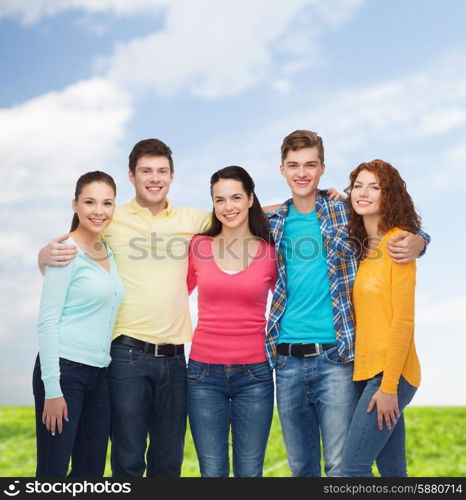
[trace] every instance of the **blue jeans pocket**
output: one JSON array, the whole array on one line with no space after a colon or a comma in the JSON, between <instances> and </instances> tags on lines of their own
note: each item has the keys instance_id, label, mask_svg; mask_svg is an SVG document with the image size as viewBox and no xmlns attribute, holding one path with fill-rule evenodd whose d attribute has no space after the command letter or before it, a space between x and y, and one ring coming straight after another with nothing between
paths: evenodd
<instances>
[{"instance_id":1,"label":"blue jeans pocket","mask_svg":"<svg viewBox=\"0 0 466 500\"><path fill-rule=\"evenodd\" d=\"M202 379L205 375L207 370L207 366L205 363L195 362L189 359L187 370L187 381L191 383L196 382Z\"/></svg>"},{"instance_id":2,"label":"blue jeans pocket","mask_svg":"<svg viewBox=\"0 0 466 500\"><path fill-rule=\"evenodd\" d=\"M343 361L338 351L338 346L336 346L331 348L324 351L324 355L326 360L331 363L336 364L343 364Z\"/></svg>"},{"instance_id":3,"label":"blue jeans pocket","mask_svg":"<svg viewBox=\"0 0 466 500\"><path fill-rule=\"evenodd\" d=\"M277 355L276 368L277 370L281 369L285 367L289 358L289 356L279 354Z\"/></svg>"},{"instance_id":4,"label":"blue jeans pocket","mask_svg":"<svg viewBox=\"0 0 466 500\"><path fill-rule=\"evenodd\" d=\"M141 350L119 344L114 344L111 348L111 358L113 364L124 365L134 365L138 363L142 359L143 353Z\"/></svg>"},{"instance_id":5,"label":"blue jeans pocket","mask_svg":"<svg viewBox=\"0 0 466 500\"><path fill-rule=\"evenodd\" d=\"M247 371L248 375L254 380L259 381L267 381L273 379L273 371L269 365L267 361L262 363L253 365L250 365Z\"/></svg>"}]
</instances>

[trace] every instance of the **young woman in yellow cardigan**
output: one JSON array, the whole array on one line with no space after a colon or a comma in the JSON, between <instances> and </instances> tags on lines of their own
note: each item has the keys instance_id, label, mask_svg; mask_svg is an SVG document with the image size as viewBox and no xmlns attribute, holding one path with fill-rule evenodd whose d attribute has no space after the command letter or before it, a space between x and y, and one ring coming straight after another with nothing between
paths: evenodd
<instances>
[{"instance_id":1,"label":"young woman in yellow cardigan","mask_svg":"<svg viewBox=\"0 0 466 500\"><path fill-rule=\"evenodd\" d=\"M403 410L413 397L420 382L420 367L414 344L414 301L416 277L416 263L398 264L393 262L388 253L387 242L393 235L406 231L415 233L420 230L420 220L404 182L395 168L383 160L375 160L358 166L350 175L350 203L350 236L361 246L360 262L353 289L353 300L356 322L355 359L353 380L361 382L361 395L350 428L343 453L342 475L361 477L372 476L372 465L375 459L380 474L385 477L407 476Z\"/></svg>"}]
</instances>

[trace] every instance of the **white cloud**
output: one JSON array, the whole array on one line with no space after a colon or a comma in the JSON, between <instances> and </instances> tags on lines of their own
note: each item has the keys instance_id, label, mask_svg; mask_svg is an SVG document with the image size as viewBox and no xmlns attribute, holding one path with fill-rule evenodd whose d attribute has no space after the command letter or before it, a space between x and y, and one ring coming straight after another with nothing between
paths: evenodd
<instances>
[{"instance_id":1,"label":"white cloud","mask_svg":"<svg viewBox=\"0 0 466 500\"><path fill-rule=\"evenodd\" d=\"M64 11L78 9L92 13L107 12L112 12L118 15L130 15L142 12L153 12L158 13L158 9L167 4L169 0L133 0L129 1L125 0L3 0L0 4L0 17L10 17L18 19L25 25L30 25L39 21L44 17L56 15Z\"/></svg>"},{"instance_id":2,"label":"white cloud","mask_svg":"<svg viewBox=\"0 0 466 500\"><path fill-rule=\"evenodd\" d=\"M76 83L59 92L51 92L14 107L0 110L0 128L2 132L0 139L0 149L2 177L2 194L0 203L5 204L24 199L62 197L64 192L70 195L75 181L80 174L88 170L95 170L118 157L117 143L124 138L125 126L131 115L131 108L128 95L113 83L102 78L95 78L90 80Z\"/></svg>"},{"instance_id":3,"label":"white cloud","mask_svg":"<svg viewBox=\"0 0 466 500\"><path fill-rule=\"evenodd\" d=\"M466 122L466 109L460 106L454 107L448 107L448 106L441 109L433 110L427 115L423 116L419 124L419 128L416 133L417 135L424 136L432 135L440 133L444 133L457 128L465 124Z\"/></svg>"},{"instance_id":4,"label":"white cloud","mask_svg":"<svg viewBox=\"0 0 466 500\"><path fill-rule=\"evenodd\" d=\"M401 159L401 155L410 155L410 160L403 172L425 172L417 184L424 188L426 198L435 192L429 181L429 170L433 169L438 179L438 162L450 166L442 172L444 182L456 189L465 187L464 167L466 155L463 138L466 131L466 56L455 54L400 79L373 84L353 89L320 91L318 101L311 95L307 101L301 99L298 107L274 120L270 118L270 125L248 135L248 140L241 144L241 151L247 151L257 171L270 172L271 165L275 165L279 159L279 147L284 136L294 130L300 128L315 130L323 137L326 148L327 165L332 167L326 175L325 181L340 170L346 174L360 162L388 152L391 158ZM269 155L270 145L274 145L274 156ZM256 147L263 144L264 148Z\"/></svg>"},{"instance_id":5,"label":"white cloud","mask_svg":"<svg viewBox=\"0 0 466 500\"><path fill-rule=\"evenodd\" d=\"M115 53L108 61L108 75L132 88L151 87L159 94L173 94L186 89L195 95L205 97L217 97L221 95L235 95L264 77L272 61L269 44L284 32L292 18L307 3L302 0L292 0L286 3L257 0L253 2L242 0L232 3L226 3L210 0L200 0L196 2L173 2L167 12L165 30L117 46Z\"/></svg>"},{"instance_id":6,"label":"white cloud","mask_svg":"<svg viewBox=\"0 0 466 500\"><path fill-rule=\"evenodd\" d=\"M204 98L215 98L235 95L256 84L282 72L282 66L289 73L321 62L316 50L318 36L328 25L337 22L327 8L322 7L323 0L265 0L238 0L234 2L219 2L215 0L199 0L195 2L172 1L167 8L165 30L117 45L114 55L98 65L108 67L108 76L132 89L150 88L162 95L169 95L186 90L193 95ZM361 1L334 0L333 5L335 9L342 7L344 12L338 22L345 20L361 5ZM307 19L313 15L312 31L300 17ZM276 62L279 57L287 60L282 63ZM284 89L281 83L279 90Z\"/></svg>"},{"instance_id":7,"label":"white cloud","mask_svg":"<svg viewBox=\"0 0 466 500\"><path fill-rule=\"evenodd\" d=\"M27 266L32 267L37 261L37 257L33 251L35 242L31 236L30 232L27 232L16 230L10 231L2 231L0 242L0 254L2 259L3 265L8 264L9 271L15 271L14 266Z\"/></svg>"},{"instance_id":8,"label":"white cloud","mask_svg":"<svg viewBox=\"0 0 466 500\"><path fill-rule=\"evenodd\" d=\"M94 21L91 17L85 16L76 19L76 26L80 26L84 30L98 36L104 36L107 32L109 27L106 23L98 22Z\"/></svg>"},{"instance_id":9,"label":"white cloud","mask_svg":"<svg viewBox=\"0 0 466 500\"><path fill-rule=\"evenodd\" d=\"M456 189L466 189L466 146L462 140L461 143L445 151L442 155L441 164L445 166L445 168L440 176L438 171L434 170L430 173L428 178L430 182L431 188L432 196L442 191Z\"/></svg>"},{"instance_id":10,"label":"white cloud","mask_svg":"<svg viewBox=\"0 0 466 500\"><path fill-rule=\"evenodd\" d=\"M274 88L279 92L283 94L289 94L292 88L292 85L290 81L285 79L278 79L273 82L272 83L273 88Z\"/></svg>"},{"instance_id":11,"label":"white cloud","mask_svg":"<svg viewBox=\"0 0 466 500\"><path fill-rule=\"evenodd\" d=\"M364 0L253 0L237 0L233 2L221 2L217 0L140 0L129 2L122 0L6 0L0 6L0 16L14 17L26 25L38 22L43 16L52 16L69 9L79 9L90 15L101 12L111 12L117 15L148 14L156 17L163 11L165 15L165 26L160 31L116 45L112 57L95 60L98 72L105 68L107 76L135 91L151 89L161 95L170 95L184 90L197 97L214 98L236 95L260 82L279 81L271 86L279 92L289 91L289 85L281 77L283 73L288 77L310 66L320 65L325 60L319 42L321 35L347 21L362 4ZM105 26L89 17L81 18L80 23L98 34L105 32Z\"/></svg>"},{"instance_id":12,"label":"white cloud","mask_svg":"<svg viewBox=\"0 0 466 500\"><path fill-rule=\"evenodd\" d=\"M360 8L363 4L365 0L346 0L342 1L338 0L325 0L323 1L316 1L312 2L321 18L327 22L333 27L335 28L346 22L347 19L353 15L354 11Z\"/></svg>"},{"instance_id":13,"label":"white cloud","mask_svg":"<svg viewBox=\"0 0 466 500\"><path fill-rule=\"evenodd\" d=\"M435 298L427 296L417 296L416 323L423 324L441 324L443 328L451 332L463 328L466 323L466 295L460 296L446 298Z\"/></svg>"}]
</instances>

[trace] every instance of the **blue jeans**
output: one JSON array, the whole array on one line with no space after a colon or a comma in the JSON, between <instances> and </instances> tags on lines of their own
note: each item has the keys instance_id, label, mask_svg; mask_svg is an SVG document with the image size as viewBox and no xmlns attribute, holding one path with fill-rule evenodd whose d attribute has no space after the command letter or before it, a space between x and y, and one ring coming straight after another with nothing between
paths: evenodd
<instances>
[{"instance_id":1,"label":"blue jeans","mask_svg":"<svg viewBox=\"0 0 466 500\"><path fill-rule=\"evenodd\" d=\"M321 477L321 454L320 439L322 439L326 475L333 477L341 476L340 467L343 448L346 437L357 402L356 385L352 380L353 370L353 363L342 363L336 346L311 357L278 355L276 370L277 402L279 416L290 469L294 477Z\"/></svg>"},{"instance_id":2,"label":"blue jeans","mask_svg":"<svg viewBox=\"0 0 466 500\"><path fill-rule=\"evenodd\" d=\"M45 393L44 387L41 377L41 367L38 355L35 365L33 375L33 390L35 402L37 453L36 477L65 477L68 471L70 460L72 465L69 476L82 477L102 477L104 473L110 426L110 406L107 373L107 368L98 368L60 358L60 384L68 410L68 422L64 421L62 435L57 432L54 437L42 422L42 415L44 407Z\"/></svg>"},{"instance_id":3,"label":"blue jeans","mask_svg":"<svg viewBox=\"0 0 466 500\"><path fill-rule=\"evenodd\" d=\"M146 470L147 477L180 477L186 429L186 362L184 354L157 357L143 350L114 343L111 347L112 361L109 368L109 379L112 414L112 472L114 477L142 477ZM147 436L150 440L147 446Z\"/></svg>"},{"instance_id":4,"label":"blue jeans","mask_svg":"<svg viewBox=\"0 0 466 500\"><path fill-rule=\"evenodd\" d=\"M383 430L379 430L377 424L377 410L375 406L371 412L367 414L367 408L372 397L381 384L382 373L366 381L363 390L353 417L345 446L343 455L342 472L344 476L355 477L372 477L372 465L375 459L381 477L407 477L405 442L405 430L404 417L402 411L409 403L418 388L411 386L401 375L398 387L398 405L401 413L395 426L388 430L384 422Z\"/></svg>"},{"instance_id":5,"label":"blue jeans","mask_svg":"<svg viewBox=\"0 0 466 500\"><path fill-rule=\"evenodd\" d=\"M235 477L261 477L267 442L272 421L274 398L273 372L267 362L239 365L223 365L209 364L188 360L188 412L191 430L200 466L200 472L203 477L229 477L229 432L231 426L233 457L233 472Z\"/></svg>"}]
</instances>

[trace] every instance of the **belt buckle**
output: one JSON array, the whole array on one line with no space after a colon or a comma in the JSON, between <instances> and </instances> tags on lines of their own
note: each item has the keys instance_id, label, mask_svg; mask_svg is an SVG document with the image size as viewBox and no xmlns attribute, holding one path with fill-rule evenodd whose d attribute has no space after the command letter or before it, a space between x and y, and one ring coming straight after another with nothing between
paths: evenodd
<instances>
[{"instance_id":1,"label":"belt buckle","mask_svg":"<svg viewBox=\"0 0 466 500\"><path fill-rule=\"evenodd\" d=\"M313 357L321 354L323 351L321 344L314 344L316 349L316 352L310 354L306 354L302 357Z\"/></svg>"},{"instance_id":2,"label":"belt buckle","mask_svg":"<svg viewBox=\"0 0 466 500\"><path fill-rule=\"evenodd\" d=\"M162 354L158 354L158 352L159 344L154 344L154 357L162 357L166 356Z\"/></svg>"}]
</instances>

